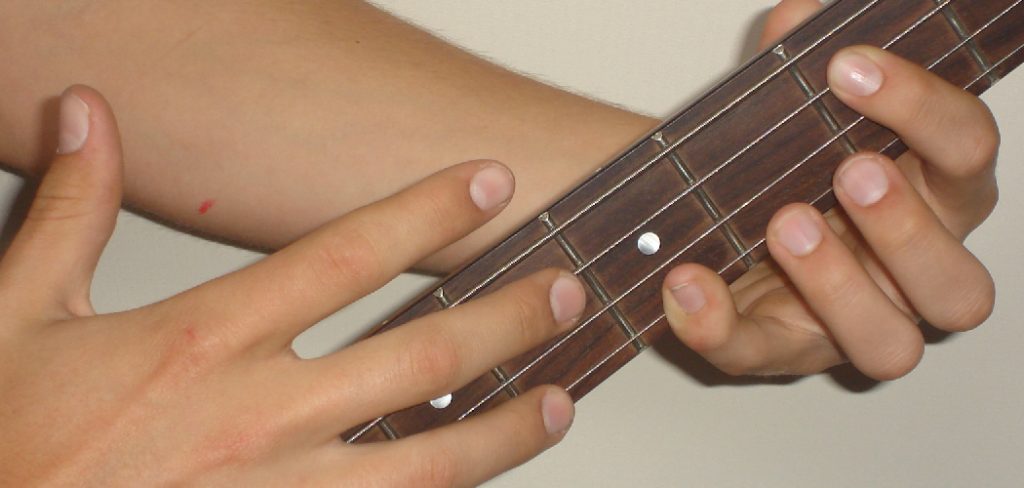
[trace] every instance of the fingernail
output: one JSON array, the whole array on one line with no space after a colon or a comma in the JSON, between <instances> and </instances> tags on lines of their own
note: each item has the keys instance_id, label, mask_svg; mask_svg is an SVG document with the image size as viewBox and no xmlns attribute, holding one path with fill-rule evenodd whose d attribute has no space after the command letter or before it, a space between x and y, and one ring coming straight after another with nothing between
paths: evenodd
<instances>
[{"instance_id":1,"label":"fingernail","mask_svg":"<svg viewBox=\"0 0 1024 488\"><path fill-rule=\"evenodd\" d=\"M489 211L506 205L512 196L514 188L514 179L509 170L502 165L492 162L476 173L471 180L469 190L471 198L476 205L483 211Z\"/></svg>"},{"instance_id":2,"label":"fingernail","mask_svg":"<svg viewBox=\"0 0 1024 488\"><path fill-rule=\"evenodd\" d=\"M560 324L567 323L574 323L582 313L584 309L586 300L585 292L581 283L574 277L570 273L564 273L554 282L550 289L549 295L551 308L556 322Z\"/></svg>"},{"instance_id":3,"label":"fingernail","mask_svg":"<svg viewBox=\"0 0 1024 488\"><path fill-rule=\"evenodd\" d=\"M673 297L679 306L688 314L694 314L700 311L706 305L706 297L702 290L698 285L691 283L685 283L679 285L673 286L670 290Z\"/></svg>"},{"instance_id":4,"label":"fingernail","mask_svg":"<svg viewBox=\"0 0 1024 488\"><path fill-rule=\"evenodd\" d=\"M567 393L563 390L555 388L551 388L543 397L541 401L542 416L545 428L549 435L563 434L568 431L573 421L574 415L574 407L571 399Z\"/></svg>"},{"instance_id":5,"label":"fingernail","mask_svg":"<svg viewBox=\"0 0 1024 488\"><path fill-rule=\"evenodd\" d=\"M814 251L822 241L822 234L816 223L806 211L793 211L782 220L777 229L778 240L790 254L799 257L807 256Z\"/></svg>"},{"instance_id":6,"label":"fingernail","mask_svg":"<svg viewBox=\"0 0 1024 488\"><path fill-rule=\"evenodd\" d=\"M830 83L836 88L843 92L857 96L864 97L872 95L880 89L884 81L884 75L880 68L871 59L864 55L856 52L844 52L836 57L833 61L829 73Z\"/></svg>"},{"instance_id":7,"label":"fingernail","mask_svg":"<svg viewBox=\"0 0 1024 488\"><path fill-rule=\"evenodd\" d=\"M90 111L88 105L73 93L67 92L61 97L58 148L58 154L68 154L76 152L83 147L87 139L89 131L89 117Z\"/></svg>"},{"instance_id":8,"label":"fingernail","mask_svg":"<svg viewBox=\"0 0 1024 488\"><path fill-rule=\"evenodd\" d=\"M876 158L868 156L855 159L846 163L837 177L837 183L852 200L862 207L868 207L878 202L885 196L889 189L889 181L884 169Z\"/></svg>"}]
</instances>

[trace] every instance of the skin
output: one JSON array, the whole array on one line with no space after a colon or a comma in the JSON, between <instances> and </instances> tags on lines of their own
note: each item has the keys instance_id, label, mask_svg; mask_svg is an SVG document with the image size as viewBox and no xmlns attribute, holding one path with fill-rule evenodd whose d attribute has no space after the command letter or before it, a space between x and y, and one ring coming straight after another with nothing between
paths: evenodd
<instances>
[{"instance_id":1,"label":"skin","mask_svg":"<svg viewBox=\"0 0 1024 488\"><path fill-rule=\"evenodd\" d=\"M767 241L773 260L763 263L728 288L713 271L694 265L680 266L667 276L663 292L666 313L677 337L721 369L732 374L812 374L848 360L868 376L882 380L896 379L910 372L923 357L924 341L916 322L921 318L943 331L960 332L976 328L991 314L995 292L988 270L963 246L964 238L990 214L998 197L993 165L999 143L998 131L989 110L976 98L919 67L873 47L853 47L840 52L829 66L828 78L834 93L847 105L898 133L911 150L894 162L879 154L854 154L837 170L834 183L841 208L824 216L808 205L790 205L776 214L768 226ZM850 194L860 185L854 173L867 167L884 176L885 192L868 204L858 203ZM859 86L847 87L844 65L874 66L881 83L876 92L865 96ZM788 241L807 242L798 236L801 226L820 236L815 247L795 253L783 245ZM795 15L815 9L814 2L791 2Z\"/></svg>"},{"instance_id":2,"label":"skin","mask_svg":"<svg viewBox=\"0 0 1024 488\"><path fill-rule=\"evenodd\" d=\"M573 326L583 307L582 287L557 269L538 273L477 301L433 315L318 360L298 360L288 345L305 328L415 264L470 254L484 241L463 238L500 213L518 212L510 202L513 182L506 165L476 160L445 169L437 162L419 164L427 156L452 155L427 144L408 169L354 191L350 212L323 225L259 263L147 307L114 314L95 315L88 297L89 283L123 197L172 219L196 211L159 187L160 177L193 178L196 171L213 178L252 148L222 149L221 170L196 164L210 148L173 122L195 108L199 126L220 107L182 107L168 119L146 122L157 89L143 83L129 91L101 68L85 67L83 73L104 74L132 118L124 143L129 152L161 128L184 139L185 166L161 165L173 161L171 148L158 146L125 164L112 110L97 91L78 85L64 94L50 132L62 151L49 165L28 218L0 263L0 390L5 401L0 412L0 480L5 484L349 484L385 486L472 486L524 461L561 440L572 420L572 405L564 391L543 386L481 416L393 443L348 447L336 435L357 423L453 390L495 365ZM897 131L914 151L894 163L872 154L851 158L837 173L837 196L844 210L823 216L805 205L786 208L773 218L768 239L773 258L729 289L706 269L690 265L675 269L665 282L665 306L677 336L718 366L732 373L816 372L848 359L874 378L897 378L916 364L924 347L913 321L919 315L943 329L966 330L982 322L992 306L991 282L985 269L962 246L962 238L990 212L996 195L992 166L999 137L991 117L979 101L888 54L857 47L838 56L829 71L833 89L844 102ZM542 94L610 116L642 119L536 85L449 50L469 81L488 72L526 102ZM870 96L843 89L841 66L851 53L873 62L885 79ZM32 140L33 126L8 122L39 108L35 87L19 86L27 96L3 99L4 120L18 140ZM814 1L788 0L773 12L764 38L773 39L819 6ZM857 204L856 169L866 163L884 174L887 189L868 205ZM260 216L234 227L205 226L230 238L252 233L283 216ZM381 19L397 53L422 34ZM77 103L88 107L86 140L72 150L74 110ZM259 118L221 127L244 140L259 139ZM382 168L405 153L399 143L336 152L381 151ZM31 145L4 141L5 159L33 161ZM356 158L326 171L326 178L359 178ZM253 178L268 178L269 161L252 161ZM335 2L356 15L380 15L356 3ZM528 209L549 197L544 188L526 196ZM375 203L359 200L381 198L389 183L407 188ZM420 239L379 239L376 235L399 231ZM268 238L267 243L295 239L295 229ZM493 323L487 334L474 333L466 324ZM976 295L949 294L953 280ZM43 86L60 77L37 68ZM501 116L492 122L498 127L522 125ZM82 17L111 15L100 5ZM923 265L937 259L949 264L938 270ZM401 177L428 177L411 187ZM902 226L878 227L882 220L905 222ZM797 254L787 250L786 242L802 244ZM509 151L528 151L532 141ZM231 198L249 199L241 189ZM824 265L835 273L814 273Z\"/></svg>"}]
</instances>

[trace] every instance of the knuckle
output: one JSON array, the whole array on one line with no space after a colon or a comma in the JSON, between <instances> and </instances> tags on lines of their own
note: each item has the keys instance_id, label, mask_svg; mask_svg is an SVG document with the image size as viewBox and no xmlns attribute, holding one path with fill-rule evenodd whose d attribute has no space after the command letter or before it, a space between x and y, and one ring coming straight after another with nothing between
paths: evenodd
<instances>
[{"instance_id":1,"label":"knuckle","mask_svg":"<svg viewBox=\"0 0 1024 488\"><path fill-rule=\"evenodd\" d=\"M191 382L207 373L224 359L230 355L226 341L208 328L191 322L187 322L175 327L170 327L151 378L157 383L163 381L178 385Z\"/></svg>"},{"instance_id":2,"label":"knuckle","mask_svg":"<svg viewBox=\"0 0 1024 488\"><path fill-rule=\"evenodd\" d=\"M850 302L863 295L864 289L858 285L858 280L852 279L848 270L837 270L831 273L826 273L820 276L820 281L810 285L817 289L814 298L821 306L831 306L834 304L838 304Z\"/></svg>"},{"instance_id":3,"label":"knuckle","mask_svg":"<svg viewBox=\"0 0 1024 488\"><path fill-rule=\"evenodd\" d=\"M453 339L442 333L437 333L426 338L415 342L408 347L400 362L400 374L407 380L412 380L421 385L432 393L442 393L454 390L462 365L458 349Z\"/></svg>"},{"instance_id":4,"label":"knuckle","mask_svg":"<svg viewBox=\"0 0 1024 488\"><path fill-rule=\"evenodd\" d=\"M368 284L374 282L382 267L382 261L372 237L357 225L334 236L325 243L317 248L310 263L312 273L318 283L329 287L341 283Z\"/></svg>"},{"instance_id":5,"label":"knuckle","mask_svg":"<svg viewBox=\"0 0 1024 488\"><path fill-rule=\"evenodd\" d=\"M937 242L931 237L936 234L930 230L923 219L912 216L898 219L898 225L891 225L881 237L876 245L880 253L902 256L911 255L917 255L921 256L928 255L928 250Z\"/></svg>"},{"instance_id":6,"label":"knuckle","mask_svg":"<svg viewBox=\"0 0 1024 488\"><path fill-rule=\"evenodd\" d=\"M442 447L435 447L429 453L416 458L410 474L410 479L415 481L415 485L433 488L446 488L455 486L456 478L456 456L449 450Z\"/></svg>"},{"instance_id":7,"label":"knuckle","mask_svg":"<svg viewBox=\"0 0 1024 488\"><path fill-rule=\"evenodd\" d=\"M860 368L869 376L880 381L888 381L897 379L904 376L913 370L923 357L924 349L923 339L918 337L912 340L896 341L888 347L878 350L870 365Z\"/></svg>"},{"instance_id":8,"label":"knuckle","mask_svg":"<svg viewBox=\"0 0 1024 488\"><path fill-rule=\"evenodd\" d=\"M450 235L458 232L460 228L458 219L453 218L452 210L458 207L451 200L450 195L457 194L456 192L438 192L426 196L421 203L423 221L433 229L440 231L445 235Z\"/></svg>"},{"instance_id":9,"label":"knuckle","mask_svg":"<svg viewBox=\"0 0 1024 488\"><path fill-rule=\"evenodd\" d=\"M909 86L904 95L906 101L905 110L894 111L893 115L898 118L900 127L910 127L921 124L923 122L927 123L929 127L933 127L938 119L934 99L938 97L930 96L932 91L923 80L918 77L912 77Z\"/></svg>"},{"instance_id":10,"label":"knuckle","mask_svg":"<svg viewBox=\"0 0 1024 488\"><path fill-rule=\"evenodd\" d=\"M705 355L721 351L729 344L732 336L732 328L726 325L721 326L717 326L701 323L696 319L691 319L686 325L682 339L689 347L700 354ZM732 361L728 361L729 365L724 362L715 365L729 374L728 369L732 369Z\"/></svg>"},{"instance_id":11,"label":"knuckle","mask_svg":"<svg viewBox=\"0 0 1024 488\"><path fill-rule=\"evenodd\" d=\"M506 315L504 321L510 329L516 341L523 344L531 344L539 341L546 337L546 333L553 328L553 320L543 318L537 310L542 307L536 301L528 290L517 290L508 297L503 311ZM547 327L541 327L542 323Z\"/></svg>"},{"instance_id":12,"label":"knuckle","mask_svg":"<svg viewBox=\"0 0 1024 488\"><path fill-rule=\"evenodd\" d=\"M30 211L25 219L34 222L52 222L78 219L90 215L93 211L85 204L85 198L69 193L60 193L50 190L41 189L35 197Z\"/></svg>"},{"instance_id":13,"label":"knuckle","mask_svg":"<svg viewBox=\"0 0 1024 488\"><path fill-rule=\"evenodd\" d=\"M990 171L996 158L1001 142L1001 137L997 126L994 121L990 112L986 108L984 117L987 123L971 125L964 128L970 132L964 135L964 144L967 152L967 156L958 175L964 177L976 176Z\"/></svg>"}]
</instances>

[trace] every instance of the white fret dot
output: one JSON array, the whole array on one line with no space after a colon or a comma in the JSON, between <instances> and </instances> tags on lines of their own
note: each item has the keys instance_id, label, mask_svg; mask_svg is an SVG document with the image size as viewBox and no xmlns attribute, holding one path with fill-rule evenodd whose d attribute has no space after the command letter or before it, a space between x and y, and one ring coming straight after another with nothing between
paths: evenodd
<instances>
[{"instance_id":1,"label":"white fret dot","mask_svg":"<svg viewBox=\"0 0 1024 488\"><path fill-rule=\"evenodd\" d=\"M429 403L433 408L438 409L443 409L447 407L451 404L453 395L450 393L443 396L430 401Z\"/></svg>"},{"instance_id":2,"label":"white fret dot","mask_svg":"<svg viewBox=\"0 0 1024 488\"><path fill-rule=\"evenodd\" d=\"M652 255L658 252L661 244L659 236L652 232L647 232L638 238L637 246L640 252L645 255Z\"/></svg>"}]
</instances>

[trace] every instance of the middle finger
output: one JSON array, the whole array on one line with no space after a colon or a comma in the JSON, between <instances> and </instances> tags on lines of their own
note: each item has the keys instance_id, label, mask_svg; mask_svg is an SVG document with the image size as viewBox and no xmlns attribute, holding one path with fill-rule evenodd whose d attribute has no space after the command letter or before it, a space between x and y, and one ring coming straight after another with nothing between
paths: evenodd
<instances>
[{"instance_id":1,"label":"middle finger","mask_svg":"<svg viewBox=\"0 0 1024 488\"><path fill-rule=\"evenodd\" d=\"M304 391L295 397L317 398L316 404L325 406L310 423L321 435L342 431L356 423L452 392L499 364L520 354L569 329L583 312L586 298L582 284L568 272L547 270L513 283L490 295L416 320L411 323L365 340L335 354L310 362L313 371L300 375L310 379L307 386L298 386Z\"/></svg>"}]
</instances>

